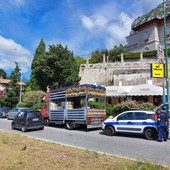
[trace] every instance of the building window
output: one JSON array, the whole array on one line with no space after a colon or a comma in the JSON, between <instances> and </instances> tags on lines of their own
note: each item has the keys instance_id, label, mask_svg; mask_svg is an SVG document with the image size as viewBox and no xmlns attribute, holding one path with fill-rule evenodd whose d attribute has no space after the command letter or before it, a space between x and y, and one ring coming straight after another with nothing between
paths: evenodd
<instances>
[{"instance_id":1,"label":"building window","mask_svg":"<svg viewBox=\"0 0 170 170\"><path fill-rule=\"evenodd\" d=\"M148 41L148 31L145 31L144 38L144 43L147 43Z\"/></svg>"}]
</instances>

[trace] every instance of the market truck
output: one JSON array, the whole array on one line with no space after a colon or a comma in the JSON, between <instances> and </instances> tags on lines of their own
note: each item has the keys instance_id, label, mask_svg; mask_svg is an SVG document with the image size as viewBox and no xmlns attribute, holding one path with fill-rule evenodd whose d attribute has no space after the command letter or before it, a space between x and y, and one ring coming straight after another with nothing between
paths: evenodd
<instances>
[{"instance_id":1,"label":"market truck","mask_svg":"<svg viewBox=\"0 0 170 170\"><path fill-rule=\"evenodd\" d=\"M106 91L105 87L91 84L84 84L80 85L68 87L55 89L49 91L46 96L44 100L46 107L44 107L41 111L42 114L44 118L44 125L48 125L52 123L57 124L63 124L68 129L73 129L77 127L82 125L86 127L88 129L101 127L101 124L104 120L106 116Z\"/></svg>"}]
</instances>

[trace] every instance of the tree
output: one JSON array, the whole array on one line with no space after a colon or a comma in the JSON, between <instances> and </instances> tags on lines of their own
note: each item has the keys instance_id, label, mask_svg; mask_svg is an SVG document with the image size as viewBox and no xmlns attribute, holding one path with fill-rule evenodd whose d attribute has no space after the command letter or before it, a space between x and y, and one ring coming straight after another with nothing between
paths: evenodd
<instances>
[{"instance_id":1,"label":"tree","mask_svg":"<svg viewBox=\"0 0 170 170\"><path fill-rule=\"evenodd\" d=\"M1 78L6 79L7 75L5 71L2 69L0 69L0 77L3 77Z\"/></svg>"},{"instance_id":2,"label":"tree","mask_svg":"<svg viewBox=\"0 0 170 170\"><path fill-rule=\"evenodd\" d=\"M11 80L9 85L6 90L6 95L4 97L4 102L5 106L12 108L16 106L16 105L19 101L20 90L18 82L19 79L20 81L20 69L17 63L15 61L16 66L14 71L12 72L10 76L10 80Z\"/></svg>"},{"instance_id":3,"label":"tree","mask_svg":"<svg viewBox=\"0 0 170 170\"><path fill-rule=\"evenodd\" d=\"M96 51L92 52L92 55L90 60L88 61L93 64L96 63L102 63L103 61L103 55L101 51L99 50L94 50Z\"/></svg>"},{"instance_id":4,"label":"tree","mask_svg":"<svg viewBox=\"0 0 170 170\"><path fill-rule=\"evenodd\" d=\"M122 53L126 51L124 46L121 44L120 43L119 47L115 45L114 48L110 49L109 52L109 60L113 62L116 61L116 56L121 54Z\"/></svg>"},{"instance_id":5,"label":"tree","mask_svg":"<svg viewBox=\"0 0 170 170\"><path fill-rule=\"evenodd\" d=\"M76 61L74 57L73 53L68 50L67 47L63 47L61 44L55 45L50 45L48 50L45 54L45 50L44 46L41 41L39 46L36 51L32 65L32 74L30 83L32 83L31 86L35 88L36 87L38 87L40 91L41 90L46 91L47 85L51 88L55 88L73 85L75 85L79 83L80 79L78 75L79 71L79 66ZM37 84L36 85L35 87L33 83Z\"/></svg>"},{"instance_id":6,"label":"tree","mask_svg":"<svg viewBox=\"0 0 170 170\"><path fill-rule=\"evenodd\" d=\"M38 69L41 64L45 65L42 63L41 63L45 56L45 44L43 40L44 39L41 39L39 44L35 52L33 61L32 62L31 68L32 70L30 81L28 83L30 86L32 90L36 90L41 89L39 85L37 76L37 72L39 72L39 69Z\"/></svg>"},{"instance_id":7,"label":"tree","mask_svg":"<svg viewBox=\"0 0 170 170\"><path fill-rule=\"evenodd\" d=\"M78 65L80 66L82 64L86 64L86 60L82 57L80 56L76 56L75 59Z\"/></svg>"}]
</instances>

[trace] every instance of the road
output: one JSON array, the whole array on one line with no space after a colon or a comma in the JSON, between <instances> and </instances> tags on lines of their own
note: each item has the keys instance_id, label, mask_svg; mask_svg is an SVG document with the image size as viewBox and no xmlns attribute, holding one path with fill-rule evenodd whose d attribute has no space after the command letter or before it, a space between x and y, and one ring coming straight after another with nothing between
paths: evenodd
<instances>
[{"instance_id":1,"label":"road","mask_svg":"<svg viewBox=\"0 0 170 170\"><path fill-rule=\"evenodd\" d=\"M31 131L23 133L31 137L54 142L70 146L86 149L92 150L121 157L132 159L154 163L166 166L170 166L170 139L166 142L159 142L151 140L147 140L140 136L118 135L111 137L107 136L103 134L102 130L98 129L99 130L88 130L88 131L80 129L74 130L67 130L63 127L60 126L56 127L47 127L43 130L35 131ZM19 134L23 134L21 131L17 130L11 130L10 126L11 122L10 120L0 119L0 129L5 130Z\"/></svg>"}]
</instances>

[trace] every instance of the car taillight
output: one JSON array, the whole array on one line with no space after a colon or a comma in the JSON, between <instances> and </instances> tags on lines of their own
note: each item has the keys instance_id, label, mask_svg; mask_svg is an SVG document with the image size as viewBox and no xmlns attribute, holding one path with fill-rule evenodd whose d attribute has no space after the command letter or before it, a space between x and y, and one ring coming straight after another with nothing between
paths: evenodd
<instances>
[{"instance_id":1,"label":"car taillight","mask_svg":"<svg viewBox=\"0 0 170 170\"><path fill-rule=\"evenodd\" d=\"M28 116L26 119L26 122L28 122Z\"/></svg>"}]
</instances>

